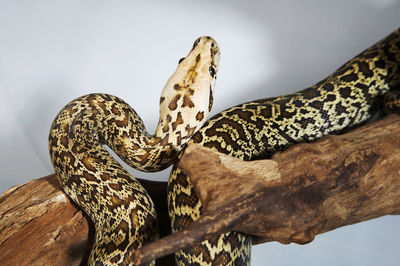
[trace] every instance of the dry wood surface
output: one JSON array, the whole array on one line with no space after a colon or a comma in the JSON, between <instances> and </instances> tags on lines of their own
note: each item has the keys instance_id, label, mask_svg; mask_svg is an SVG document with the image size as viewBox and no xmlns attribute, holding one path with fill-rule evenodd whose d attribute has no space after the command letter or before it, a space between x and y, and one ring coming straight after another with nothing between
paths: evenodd
<instances>
[{"instance_id":1,"label":"dry wood surface","mask_svg":"<svg viewBox=\"0 0 400 266\"><path fill-rule=\"evenodd\" d=\"M202 217L185 230L169 236L166 200L166 183L140 180L155 202L160 221L162 238L141 248L136 253L135 261L139 263L169 254L177 249L196 244L213 234L234 230L254 235L254 244L270 241L309 243L317 235L344 226L391 214L400 214L400 116L393 115L341 135L325 137L313 143L298 144L283 152L278 153L268 160L245 162L192 144L187 148L179 163L179 167L190 176L204 207ZM94 233L86 217L62 192L53 174L10 189L0 197L0 265L79 265L85 263ZM172 256L157 261L157 265L172 265Z\"/></svg>"}]
</instances>

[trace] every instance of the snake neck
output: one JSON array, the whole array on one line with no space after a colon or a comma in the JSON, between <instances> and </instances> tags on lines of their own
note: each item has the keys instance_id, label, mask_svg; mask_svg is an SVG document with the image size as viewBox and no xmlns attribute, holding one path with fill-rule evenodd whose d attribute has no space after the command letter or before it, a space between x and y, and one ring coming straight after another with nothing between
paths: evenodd
<instances>
[{"instance_id":1,"label":"snake neck","mask_svg":"<svg viewBox=\"0 0 400 266\"><path fill-rule=\"evenodd\" d=\"M49 153L58 179L65 193L85 211L96 226L96 239L89 258L89 265L106 264L128 264L133 251L149 241L154 241L157 237L156 215L154 205L143 187L111 156L104 146L108 146L129 165L142 171L157 171L169 166L190 137L205 121L212 104L212 95L216 77L219 55L219 48L213 39L207 36L197 39L187 57L180 61L176 70L164 88L160 102L160 121L155 136L148 134L141 119L129 105L115 96L104 94L91 94L75 99L62 109L55 119L51 127L49 137Z\"/></svg>"},{"instance_id":2,"label":"snake neck","mask_svg":"<svg viewBox=\"0 0 400 266\"><path fill-rule=\"evenodd\" d=\"M213 103L213 96L219 61L219 49L217 44L211 37L205 36L197 39L194 43L192 49L186 57L180 60L177 69L167 82L161 94L160 101L160 119L156 130L155 137L162 139L173 147L179 153L193 134L198 131L207 119Z\"/></svg>"},{"instance_id":3,"label":"snake neck","mask_svg":"<svg viewBox=\"0 0 400 266\"><path fill-rule=\"evenodd\" d=\"M91 94L78 98L66 106L58 115L53 124L50 135L54 143L50 143L50 148L59 145L56 141L75 143L88 143L85 145L96 145L96 141L101 145L107 145L123 160L129 165L139 170L150 172L162 170L171 165L190 138L206 121L212 106L214 89L219 60L219 48L216 42L211 37L205 36L197 39L187 56L180 60L176 70L165 85L160 98L160 118L155 135L149 135L141 119L131 107L123 101L115 96L104 94Z\"/></svg>"}]
</instances>

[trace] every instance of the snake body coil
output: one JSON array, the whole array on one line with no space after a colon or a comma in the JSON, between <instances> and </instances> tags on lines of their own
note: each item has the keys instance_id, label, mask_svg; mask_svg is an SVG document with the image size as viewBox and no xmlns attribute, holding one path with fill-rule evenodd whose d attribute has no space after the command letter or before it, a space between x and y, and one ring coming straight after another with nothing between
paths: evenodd
<instances>
[{"instance_id":1,"label":"snake body coil","mask_svg":"<svg viewBox=\"0 0 400 266\"><path fill-rule=\"evenodd\" d=\"M204 125L192 138L190 142L199 143L205 146L244 160L267 158L274 152L296 143L313 140L327 134L339 132L346 128L357 126L367 121L377 109L380 96L400 87L400 31L397 30L384 39L360 54L351 60L325 79L311 87L296 93L244 103L221 112L208 121ZM197 246L176 252L176 260L178 265L250 265L251 237L237 232L231 232L214 237ZM184 175L178 168L174 167L169 180L168 197L169 209L173 231L179 231L186 227L194 220L198 219L201 214L202 208L201 203L196 196L188 176Z\"/></svg>"},{"instance_id":2,"label":"snake body coil","mask_svg":"<svg viewBox=\"0 0 400 266\"><path fill-rule=\"evenodd\" d=\"M155 136L148 136L143 124L134 111L121 100L113 96L102 94L92 94L76 99L64 108L55 119L50 131L49 146L52 162L65 192L85 210L95 224L96 234L95 244L89 259L89 264L130 264L129 257L136 248L156 238L156 220L153 204L144 189L107 152L101 144L108 145L129 164L146 171L153 171L164 168L171 163L193 134L189 142L194 142L245 160L267 158L274 152L296 143L313 140L322 136L364 123L372 116L382 95L400 87L400 31L398 30L348 62L327 78L313 86L299 92L283 96L253 101L230 108L218 114L204 124L212 102L212 96L219 55L218 47L210 37L204 37L197 40L188 56L180 63L176 72L167 83L160 101L160 120ZM251 237L237 232L230 232L212 238L195 247L176 252L176 260L178 265L246 265L250 263ZM174 166L170 178L168 192L168 201L173 231L182 230L201 215L202 207L187 176ZM393 103L397 100L388 96Z\"/></svg>"},{"instance_id":3,"label":"snake body coil","mask_svg":"<svg viewBox=\"0 0 400 266\"><path fill-rule=\"evenodd\" d=\"M215 41L209 37L201 37L195 41L192 49L186 58L181 59L176 71L166 83L160 99L160 118L155 136L151 136L147 133L142 121L132 108L117 97L104 94L90 94L74 100L62 109L55 119L50 129L49 140L50 156L59 181L65 193L82 208L94 223L96 232L95 242L89 258L89 265L100 265L131 264L131 257L134 250L157 237L155 210L152 201L144 189L106 150L102 145L108 145L128 164L140 170L149 171L161 170L173 163L177 155L187 142L193 133L197 131L206 120L212 105L213 93L219 58L219 49Z\"/></svg>"}]
</instances>

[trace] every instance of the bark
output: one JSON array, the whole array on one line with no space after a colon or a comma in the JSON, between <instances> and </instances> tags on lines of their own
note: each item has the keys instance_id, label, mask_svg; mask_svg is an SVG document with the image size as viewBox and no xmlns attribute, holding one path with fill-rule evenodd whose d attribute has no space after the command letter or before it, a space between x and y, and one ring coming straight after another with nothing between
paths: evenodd
<instances>
[{"instance_id":1,"label":"bark","mask_svg":"<svg viewBox=\"0 0 400 266\"><path fill-rule=\"evenodd\" d=\"M69 200L66 195L62 192L55 175L53 174L10 189L0 197L0 265L85 265L94 239L94 230L89 220L79 208ZM169 235L170 231L166 200L166 182L156 182L145 180L139 180L149 193L156 205L158 218L160 222L160 236ZM174 256L168 256L158 260L156 265L174 265Z\"/></svg>"},{"instance_id":2,"label":"bark","mask_svg":"<svg viewBox=\"0 0 400 266\"><path fill-rule=\"evenodd\" d=\"M194 145L188 147L179 162L179 167L190 176L196 191L203 204L203 216L184 231L166 236L141 248L133 259L139 263L169 254L178 249L197 244L213 234L235 230L252 235L255 243L270 241L309 243L317 235L345 225L356 223L385 215L400 213L400 116L393 115L342 135L326 137L314 143L296 145L283 152L275 154L270 160L246 162ZM86 218L61 191L54 174L10 189L0 197L0 265L77 265L85 263L94 233ZM146 181L141 181L155 202L163 230L163 235L169 235L166 200L166 183ZM172 265L172 257L165 257L158 265Z\"/></svg>"},{"instance_id":3,"label":"bark","mask_svg":"<svg viewBox=\"0 0 400 266\"><path fill-rule=\"evenodd\" d=\"M179 249L197 244L214 234L231 231L243 232L254 236L253 240L255 244L270 241L305 244L312 241L316 235L344 226L391 214L400 214L400 116L393 115L345 134L325 137L314 143L298 144L283 152L275 154L270 160L245 162L197 145L188 146L178 165L190 178L203 205L203 214L199 219L184 230L144 246L136 252L135 261L141 263L149 259L172 252Z\"/></svg>"}]
</instances>

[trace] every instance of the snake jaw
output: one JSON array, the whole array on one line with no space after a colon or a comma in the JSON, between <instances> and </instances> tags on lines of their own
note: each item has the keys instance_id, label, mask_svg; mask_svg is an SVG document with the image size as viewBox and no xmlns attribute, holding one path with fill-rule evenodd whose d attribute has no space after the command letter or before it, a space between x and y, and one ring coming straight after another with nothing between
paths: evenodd
<instances>
[{"instance_id":1,"label":"snake jaw","mask_svg":"<svg viewBox=\"0 0 400 266\"><path fill-rule=\"evenodd\" d=\"M207 119L212 106L213 94L218 68L220 54L218 45L215 40L208 36L204 36L199 38L195 41L191 50L185 58L181 59L175 72L167 82L162 92L160 100L160 119L155 135L163 139L167 138L169 143L179 152L193 134L202 126Z\"/></svg>"}]
</instances>

